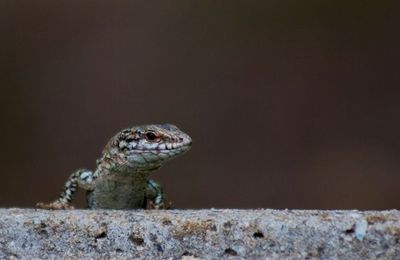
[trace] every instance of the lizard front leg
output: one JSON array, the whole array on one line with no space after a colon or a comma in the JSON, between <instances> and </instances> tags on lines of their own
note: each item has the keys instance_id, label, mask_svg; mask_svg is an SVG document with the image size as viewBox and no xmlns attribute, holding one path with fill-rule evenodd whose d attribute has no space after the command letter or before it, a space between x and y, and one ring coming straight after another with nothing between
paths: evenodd
<instances>
[{"instance_id":1,"label":"lizard front leg","mask_svg":"<svg viewBox=\"0 0 400 260\"><path fill-rule=\"evenodd\" d=\"M146 204L145 208L148 209L165 209L166 207L164 201L164 194L161 186L156 182L152 180L148 180L147 182L146 197Z\"/></svg>"},{"instance_id":2,"label":"lizard front leg","mask_svg":"<svg viewBox=\"0 0 400 260\"><path fill-rule=\"evenodd\" d=\"M89 190L93 188L94 179L93 172L89 170L85 169L80 169L71 174L69 178L65 184L64 191L60 194L59 198L54 201L50 203L37 203L36 207L47 209L71 209L74 207L70 204L76 192L78 187L85 190Z\"/></svg>"}]
</instances>

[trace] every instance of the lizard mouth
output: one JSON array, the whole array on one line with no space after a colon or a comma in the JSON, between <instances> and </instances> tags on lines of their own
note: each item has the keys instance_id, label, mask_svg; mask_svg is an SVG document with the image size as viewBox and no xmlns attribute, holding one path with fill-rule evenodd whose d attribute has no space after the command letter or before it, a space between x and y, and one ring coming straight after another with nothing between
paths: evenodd
<instances>
[{"instance_id":1,"label":"lizard mouth","mask_svg":"<svg viewBox=\"0 0 400 260\"><path fill-rule=\"evenodd\" d=\"M155 146L152 147L150 147L154 149L148 149L151 150L156 150L162 152L177 151L181 150L185 151L189 150L192 144L192 140L188 135L184 135L186 136L181 137L175 142L168 142L162 143L164 142L159 143L151 144Z\"/></svg>"},{"instance_id":2,"label":"lizard mouth","mask_svg":"<svg viewBox=\"0 0 400 260\"><path fill-rule=\"evenodd\" d=\"M186 149L190 149L192 143L191 139L185 142L175 143L173 143L159 144L156 148L156 150L163 151L177 150Z\"/></svg>"},{"instance_id":3,"label":"lizard mouth","mask_svg":"<svg viewBox=\"0 0 400 260\"><path fill-rule=\"evenodd\" d=\"M150 152L155 154L160 153L166 153L166 154L170 153L172 154L177 153L177 154L188 151L191 147L192 143L192 140L188 135L177 142L157 143L152 143L140 144L133 149L132 148L131 153L137 153L141 154L143 153Z\"/></svg>"},{"instance_id":4,"label":"lizard mouth","mask_svg":"<svg viewBox=\"0 0 400 260\"><path fill-rule=\"evenodd\" d=\"M191 147L191 139L190 142L184 143L174 143L160 144L157 146L151 148L147 147L146 149L138 149L132 150L130 154L127 157L129 161L135 163L135 167L140 168L146 169L149 167L157 166L158 168L163 162L168 161L174 158L182 155L189 151Z\"/></svg>"}]
</instances>

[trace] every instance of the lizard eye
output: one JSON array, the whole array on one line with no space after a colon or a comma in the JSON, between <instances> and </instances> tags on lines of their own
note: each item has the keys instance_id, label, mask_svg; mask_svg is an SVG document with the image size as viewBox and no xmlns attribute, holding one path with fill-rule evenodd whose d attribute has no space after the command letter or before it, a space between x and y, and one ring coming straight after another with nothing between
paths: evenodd
<instances>
[{"instance_id":1,"label":"lizard eye","mask_svg":"<svg viewBox=\"0 0 400 260\"><path fill-rule=\"evenodd\" d=\"M153 132L147 132L146 135L146 139L150 141L154 141L157 137Z\"/></svg>"}]
</instances>

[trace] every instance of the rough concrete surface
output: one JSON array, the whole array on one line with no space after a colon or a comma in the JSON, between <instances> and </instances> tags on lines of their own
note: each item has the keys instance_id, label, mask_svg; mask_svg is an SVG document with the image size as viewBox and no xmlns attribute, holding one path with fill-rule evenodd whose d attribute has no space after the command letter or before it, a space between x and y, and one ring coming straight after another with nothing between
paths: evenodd
<instances>
[{"instance_id":1,"label":"rough concrete surface","mask_svg":"<svg viewBox=\"0 0 400 260\"><path fill-rule=\"evenodd\" d=\"M271 210L267 209L251 210L153 210L134 210L130 211L108 210L80 210L54 211L31 209L0 209L0 259L63 258L71 259L82 258L102 259L115 258L121 259L128 258L171 258L176 259L196 257L209 259L230 258L274 258L309 259L319 258L328 259L400 259L400 211L328 211L306 210Z\"/></svg>"}]
</instances>

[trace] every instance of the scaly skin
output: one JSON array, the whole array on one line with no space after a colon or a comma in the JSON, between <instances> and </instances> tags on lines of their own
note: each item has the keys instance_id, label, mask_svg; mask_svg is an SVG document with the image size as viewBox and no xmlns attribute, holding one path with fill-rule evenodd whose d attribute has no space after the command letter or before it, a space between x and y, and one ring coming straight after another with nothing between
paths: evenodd
<instances>
[{"instance_id":1,"label":"scaly skin","mask_svg":"<svg viewBox=\"0 0 400 260\"><path fill-rule=\"evenodd\" d=\"M161 187L154 181L148 179L149 173L161 167L163 163L185 153L190 149L192 142L191 138L175 126L170 124L163 124L161 125L149 125L137 126L125 129L121 131L111 138L103 150L102 157L97 160L97 169L93 172L86 169L80 169L72 173L65 185L64 191L60 195L58 199L50 203L38 203L37 206L41 208L52 209L68 209L73 208L70 203L74 196L78 187L87 191L88 208L115 209L158 208L165 208L164 197Z\"/></svg>"}]
</instances>

